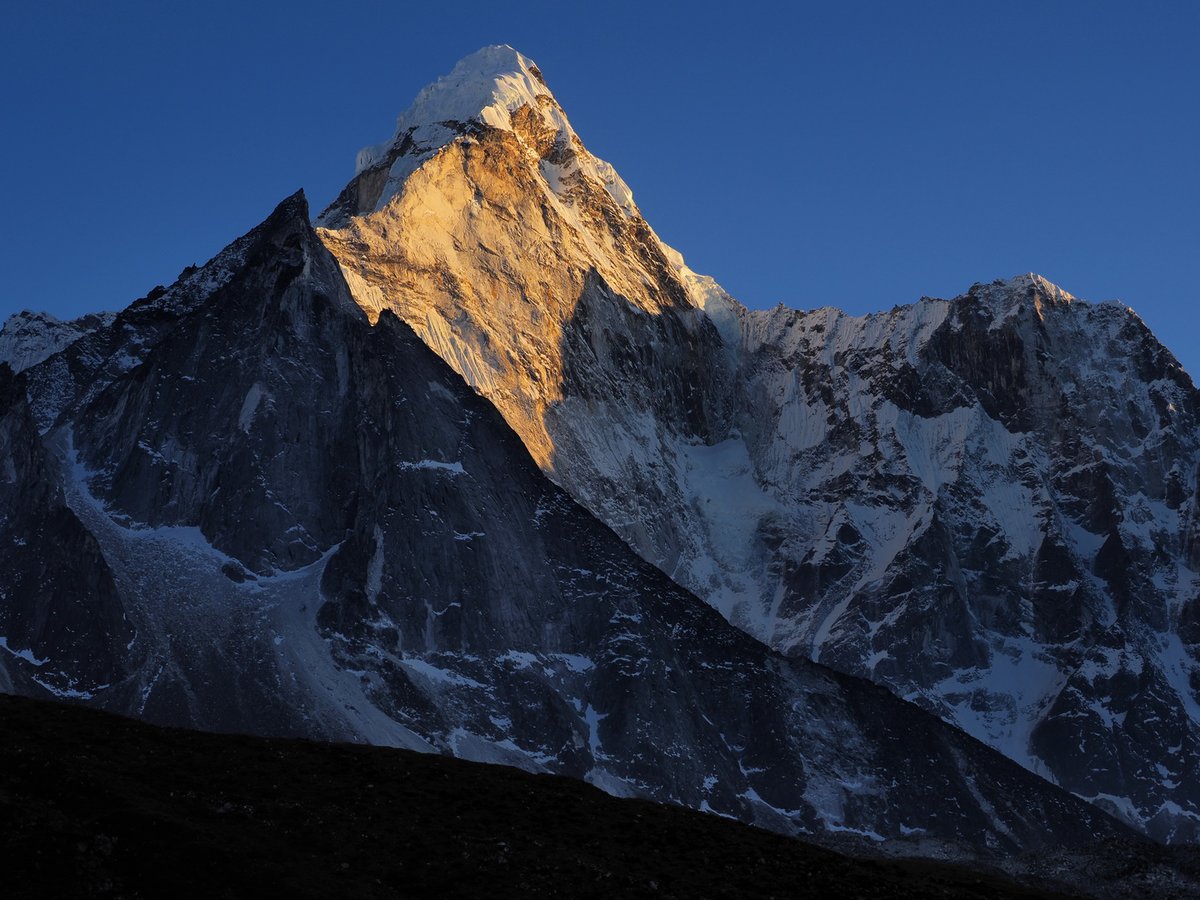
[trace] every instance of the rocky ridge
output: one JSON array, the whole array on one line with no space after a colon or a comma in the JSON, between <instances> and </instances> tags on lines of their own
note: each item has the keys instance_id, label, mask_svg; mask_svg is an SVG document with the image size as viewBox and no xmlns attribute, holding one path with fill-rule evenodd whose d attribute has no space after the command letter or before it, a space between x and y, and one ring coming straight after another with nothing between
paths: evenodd
<instances>
[{"instance_id":1,"label":"rocky ridge","mask_svg":"<svg viewBox=\"0 0 1200 900\"><path fill-rule=\"evenodd\" d=\"M1 465L21 497L22 519L0 528L0 572L6 585L24 576L23 535L39 537L41 576L84 566L97 584L11 592L6 602L7 650L0 664L9 691L68 698L167 725L396 745L583 778L611 792L677 803L781 830L905 845L911 853L1001 853L1130 837L1123 826L875 685L770 651L668 579L544 477L505 422L402 322L385 310L371 326L308 220L307 204L299 194L213 261L42 363L6 382ZM51 514L76 523L77 540L62 546L31 530ZM91 642L78 653L67 637L83 631ZM79 622L72 596L95 621Z\"/></svg>"},{"instance_id":2,"label":"rocky ridge","mask_svg":"<svg viewBox=\"0 0 1200 900\"><path fill-rule=\"evenodd\" d=\"M89 314L70 321L63 321L47 313L26 310L14 314L8 318L0 329L0 361L6 362L16 373L39 363L84 335L111 322L115 314L111 313Z\"/></svg>"}]
</instances>

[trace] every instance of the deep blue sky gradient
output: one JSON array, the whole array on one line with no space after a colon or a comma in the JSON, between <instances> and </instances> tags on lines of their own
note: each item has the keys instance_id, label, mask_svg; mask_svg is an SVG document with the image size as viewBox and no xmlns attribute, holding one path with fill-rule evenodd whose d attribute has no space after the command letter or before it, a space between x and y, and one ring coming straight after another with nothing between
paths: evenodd
<instances>
[{"instance_id":1,"label":"deep blue sky gradient","mask_svg":"<svg viewBox=\"0 0 1200 900\"><path fill-rule=\"evenodd\" d=\"M6 211L0 222L0 317L27 306L66 316L124 305L193 262L203 262L301 185L320 209L351 176L358 147L390 137L395 117L420 88L484 43L511 43L538 63L587 145L618 168L659 235L749 306L839 307L858 314L929 296L951 296L978 282L1034 270L1088 300L1120 298L1135 308L1194 375L1200 374L1200 51L1200 4L1187 2L721 3L396 3L56 2L7 4L0 27L0 167Z\"/></svg>"}]
</instances>

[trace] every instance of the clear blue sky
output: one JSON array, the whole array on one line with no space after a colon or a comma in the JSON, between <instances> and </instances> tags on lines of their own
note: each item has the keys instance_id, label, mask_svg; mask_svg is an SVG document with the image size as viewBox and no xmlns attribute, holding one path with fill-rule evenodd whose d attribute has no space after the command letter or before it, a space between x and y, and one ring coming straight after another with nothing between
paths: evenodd
<instances>
[{"instance_id":1,"label":"clear blue sky","mask_svg":"<svg viewBox=\"0 0 1200 900\"><path fill-rule=\"evenodd\" d=\"M656 231L749 306L838 306L859 314L1033 270L1087 299L1120 298L1134 307L1194 375L1200 374L1200 3L1037 2L613 3L325 2L63 2L7 3L0 32L0 169L7 212L0 223L0 316L28 306L66 316L125 304L214 252L263 218L280 199L302 185L314 206L324 206L351 176L356 149L390 136L394 119L420 88L484 43L510 43L537 61L588 147L617 166Z\"/></svg>"}]
</instances>

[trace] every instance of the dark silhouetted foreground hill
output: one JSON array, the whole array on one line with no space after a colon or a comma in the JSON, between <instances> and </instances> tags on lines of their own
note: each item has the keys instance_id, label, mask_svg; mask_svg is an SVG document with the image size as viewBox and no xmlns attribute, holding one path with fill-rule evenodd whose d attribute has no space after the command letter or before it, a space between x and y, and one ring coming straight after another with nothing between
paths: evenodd
<instances>
[{"instance_id":1,"label":"dark silhouetted foreground hill","mask_svg":"<svg viewBox=\"0 0 1200 900\"><path fill-rule=\"evenodd\" d=\"M576 780L386 748L219 735L161 728L74 706L0 695L0 812L7 897L181 897L305 896L338 897L615 897L827 897L1034 896L998 878L928 862L902 863L856 860L780 835L677 807L614 798Z\"/></svg>"}]
</instances>

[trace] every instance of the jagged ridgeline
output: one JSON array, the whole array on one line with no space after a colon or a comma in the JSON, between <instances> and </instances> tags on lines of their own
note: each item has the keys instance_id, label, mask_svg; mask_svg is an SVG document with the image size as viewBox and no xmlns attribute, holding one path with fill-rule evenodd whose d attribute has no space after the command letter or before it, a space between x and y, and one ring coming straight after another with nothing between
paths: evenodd
<instances>
[{"instance_id":1,"label":"jagged ridgeline","mask_svg":"<svg viewBox=\"0 0 1200 900\"><path fill-rule=\"evenodd\" d=\"M612 167L588 154L534 64L508 47L474 54L416 98L391 140L359 154L358 173L313 229L301 194L208 263L114 316L64 324L24 313L0 331L0 351L19 373L0 369L0 493L0 689L78 700L164 724L397 745L582 777L610 791L681 803L787 831L907 842L915 852L1024 850L1130 836L1130 825L1166 839L1189 839L1196 814L1194 662L1196 469L1195 389L1175 361L1125 308L1084 304L1033 276L856 320L833 310L748 312L659 241Z\"/></svg>"},{"instance_id":2,"label":"jagged ridgeline","mask_svg":"<svg viewBox=\"0 0 1200 900\"><path fill-rule=\"evenodd\" d=\"M669 580L545 477L497 412L391 313L372 324L352 299L336 263L308 224L307 205L299 194L205 267L15 378L5 370L4 462L23 494L4 530L6 689L75 698L160 723L390 744L574 775L618 793L669 800L793 831L848 830L883 837L912 836L1004 849L1079 842L1123 832L1119 824L877 687L771 651ZM29 546L48 572L91 572L95 586L26 591ZM69 541L43 524L54 515L70 523ZM87 653L77 653L63 635L89 634ZM944 796L944 807L926 802L931 789Z\"/></svg>"}]
</instances>

